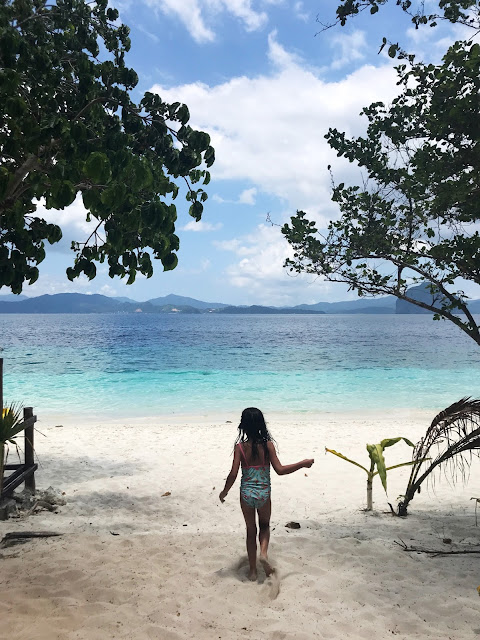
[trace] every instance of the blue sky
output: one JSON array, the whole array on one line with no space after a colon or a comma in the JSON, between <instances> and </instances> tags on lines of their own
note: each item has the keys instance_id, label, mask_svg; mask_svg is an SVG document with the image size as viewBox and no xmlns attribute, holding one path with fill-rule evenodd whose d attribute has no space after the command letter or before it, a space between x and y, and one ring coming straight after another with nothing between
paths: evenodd
<instances>
[{"instance_id":1,"label":"blue sky","mask_svg":"<svg viewBox=\"0 0 480 640\"><path fill-rule=\"evenodd\" d=\"M120 10L121 20L131 28L132 47L126 62L140 75L134 98L139 100L145 90L157 91L166 102L183 101L190 107L191 125L209 132L217 154L202 221L196 224L188 215L188 202L177 198L177 231L181 242L178 268L164 274L159 263L152 278L139 277L133 286L109 278L102 266L93 282L82 278L70 284L64 272L74 256L69 251L70 239L83 240L88 229L80 199L65 211L53 212L39 208L49 220L61 223L65 239L58 245L49 248L37 284L23 290L28 296L72 291L129 297L142 301L171 293L233 304L260 304L287 305L342 300L356 296L342 286L304 276L291 277L282 266L289 249L278 227L268 223L267 215L279 226L299 209L307 211L323 227L338 214L330 199L330 180L326 165L331 164L337 181L358 181L359 170L336 157L323 139L330 125L352 134L361 134L365 123L358 115L362 107L376 100L390 101L397 93L392 61L378 51L383 35L426 60L438 61L450 42L462 33L450 25L416 30L392 0L374 16L363 14L343 28L338 26L323 32L317 20L332 22L338 0L125 0L111 3Z\"/></svg>"}]
</instances>

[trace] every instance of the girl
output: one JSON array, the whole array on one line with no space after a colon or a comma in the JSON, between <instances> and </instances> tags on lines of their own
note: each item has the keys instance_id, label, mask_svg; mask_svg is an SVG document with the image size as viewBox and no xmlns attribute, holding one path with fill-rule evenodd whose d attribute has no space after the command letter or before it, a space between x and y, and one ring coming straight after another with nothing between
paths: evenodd
<instances>
[{"instance_id":1,"label":"girl","mask_svg":"<svg viewBox=\"0 0 480 640\"><path fill-rule=\"evenodd\" d=\"M246 544L249 563L249 579L253 581L257 579L256 555L257 551L256 536L257 532L256 521L256 512L258 512L259 528L260 560L267 576L271 575L274 570L268 560L268 547L270 535L270 525L271 508L270 463L278 475L284 475L292 473L302 468L310 468L315 459L306 459L296 463L282 466L277 456L273 440L267 428L262 412L256 408L247 408L242 412L241 421L238 429L239 433L235 443L233 461L231 470L226 480L224 489L219 495L219 499L223 503L237 476L240 465L242 466L242 475L240 489L240 502L246 525Z\"/></svg>"}]
</instances>

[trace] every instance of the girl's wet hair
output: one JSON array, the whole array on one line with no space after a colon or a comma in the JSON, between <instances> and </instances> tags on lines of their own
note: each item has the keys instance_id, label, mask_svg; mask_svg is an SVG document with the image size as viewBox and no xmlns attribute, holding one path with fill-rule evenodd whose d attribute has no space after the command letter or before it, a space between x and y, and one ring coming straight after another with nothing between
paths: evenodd
<instances>
[{"instance_id":1,"label":"girl's wet hair","mask_svg":"<svg viewBox=\"0 0 480 640\"><path fill-rule=\"evenodd\" d=\"M253 407L248 407L242 413L241 420L238 429L238 435L235 444L242 443L248 441L251 443L252 451L252 459L258 458L258 445L263 446L265 460L268 460L268 452L267 441L275 442L269 432L262 412L258 409Z\"/></svg>"}]
</instances>

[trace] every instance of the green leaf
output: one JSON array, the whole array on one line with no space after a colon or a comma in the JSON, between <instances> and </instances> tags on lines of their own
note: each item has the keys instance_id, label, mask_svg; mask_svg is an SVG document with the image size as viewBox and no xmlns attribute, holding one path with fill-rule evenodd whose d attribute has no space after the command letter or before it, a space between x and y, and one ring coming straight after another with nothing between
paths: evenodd
<instances>
[{"instance_id":1,"label":"green leaf","mask_svg":"<svg viewBox=\"0 0 480 640\"><path fill-rule=\"evenodd\" d=\"M214 163L215 159L215 152L213 148L214 147L209 146L206 150L204 156L204 160L207 167L209 167Z\"/></svg>"},{"instance_id":2,"label":"green leaf","mask_svg":"<svg viewBox=\"0 0 480 640\"><path fill-rule=\"evenodd\" d=\"M331 449L325 448L325 451L331 453L336 456L341 458L350 463L362 469L368 474L369 474L369 470L360 464L348 458L342 454L336 451Z\"/></svg>"},{"instance_id":3,"label":"green leaf","mask_svg":"<svg viewBox=\"0 0 480 640\"><path fill-rule=\"evenodd\" d=\"M101 201L101 197L100 192L94 189L90 189L82 192L82 198L84 206L88 210L93 210L97 208Z\"/></svg>"},{"instance_id":4,"label":"green leaf","mask_svg":"<svg viewBox=\"0 0 480 640\"><path fill-rule=\"evenodd\" d=\"M187 105L183 104L182 104L179 108L176 115L179 122L181 122L183 126L184 125L188 122L190 118L190 114Z\"/></svg>"},{"instance_id":5,"label":"green leaf","mask_svg":"<svg viewBox=\"0 0 480 640\"><path fill-rule=\"evenodd\" d=\"M16 403L14 403L4 408L2 413L0 416L0 443L4 444L8 441L11 441L19 433L25 429L22 417L22 409L20 405Z\"/></svg>"},{"instance_id":6,"label":"green leaf","mask_svg":"<svg viewBox=\"0 0 480 640\"><path fill-rule=\"evenodd\" d=\"M388 49L388 56L391 58L395 58L397 54L398 49L398 45L392 44Z\"/></svg>"},{"instance_id":7,"label":"green leaf","mask_svg":"<svg viewBox=\"0 0 480 640\"><path fill-rule=\"evenodd\" d=\"M52 207L59 209L63 209L73 203L75 199L76 195L76 191L73 185L70 181L63 181L58 183L58 186L56 187L54 196L52 200Z\"/></svg>"},{"instance_id":8,"label":"green leaf","mask_svg":"<svg viewBox=\"0 0 480 640\"><path fill-rule=\"evenodd\" d=\"M380 446L382 450L388 447L392 446L401 440L402 440L408 445L412 447L416 446L408 439L404 437L397 437L395 438L391 438L385 439L381 441Z\"/></svg>"},{"instance_id":9,"label":"green leaf","mask_svg":"<svg viewBox=\"0 0 480 640\"><path fill-rule=\"evenodd\" d=\"M203 211L203 206L201 202L197 201L196 201L190 206L189 211L189 215L194 218L197 222L201 219Z\"/></svg>"},{"instance_id":10,"label":"green leaf","mask_svg":"<svg viewBox=\"0 0 480 640\"><path fill-rule=\"evenodd\" d=\"M101 152L92 152L85 163L84 172L87 177L97 184L105 184L111 178L111 169L109 160L106 154Z\"/></svg>"},{"instance_id":11,"label":"green leaf","mask_svg":"<svg viewBox=\"0 0 480 640\"><path fill-rule=\"evenodd\" d=\"M387 493L387 484L386 469L385 460L383 454L383 448L381 444L371 445L367 444L366 448L373 463L376 468L381 480L384 489Z\"/></svg>"},{"instance_id":12,"label":"green leaf","mask_svg":"<svg viewBox=\"0 0 480 640\"><path fill-rule=\"evenodd\" d=\"M62 237L62 233L61 229L58 225L54 224L48 224L47 227L47 231L46 238L51 245L60 241Z\"/></svg>"},{"instance_id":13,"label":"green leaf","mask_svg":"<svg viewBox=\"0 0 480 640\"><path fill-rule=\"evenodd\" d=\"M172 270L176 267L178 263L178 259L177 255L173 253L170 253L160 259L163 265L164 269L164 271L168 271Z\"/></svg>"}]
</instances>

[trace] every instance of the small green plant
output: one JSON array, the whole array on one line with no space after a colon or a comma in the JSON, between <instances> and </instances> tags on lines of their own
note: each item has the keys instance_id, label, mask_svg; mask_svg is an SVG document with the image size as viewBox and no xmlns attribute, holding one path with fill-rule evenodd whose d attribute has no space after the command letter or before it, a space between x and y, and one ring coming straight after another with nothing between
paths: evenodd
<instances>
[{"instance_id":1,"label":"small green plant","mask_svg":"<svg viewBox=\"0 0 480 640\"><path fill-rule=\"evenodd\" d=\"M480 400L465 397L451 405L435 416L425 435L417 444L415 448L412 470L405 494L401 498L398 504L398 516L407 516L407 507L417 492L419 493L423 482L438 468L443 468L446 472L451 473L453 485L459 479L466 480L472 457L480 455ZM423 468L422 463L427 460L431 461L427 468Z\"/></svg>"},{"instance_id":2,"label":"small green plant","mask_svg":"<svg viewBox=\"0 0 480 640\"><path fill-rule=\"evenodd\" d=\"M385 491L387 494L387 471L404 466L412 465L414 461L406 462L394 465L390 467L386 467L385 459L383 453L385 448L392 446L401 440L410 446L414 447L413 443L405 437L398 437L396 438L390 438L382 440L379 444L367 444L366 446L370 459L370 470L362 465L348 458L342 454L334 450L326 448L326 452L331 453L344 460L364 470L367 474L367 511L371 511L373 507L372 491L373 479L378 473Z\"/></svg>"},{"instance_id":3,"label":"small green plant","mask_svg":"<svg viewBox=\"0 0 480 640\"><path fill-rule=\"evenodd\" d=\"M6 450L9 443L16 445L15 440L16 436L24 430L24 424L21 406L17 404L13 404L8 407L4 408L0 417L0 497L3 487L4 468L6 456Z\"/></svg>"}]
</instances>

